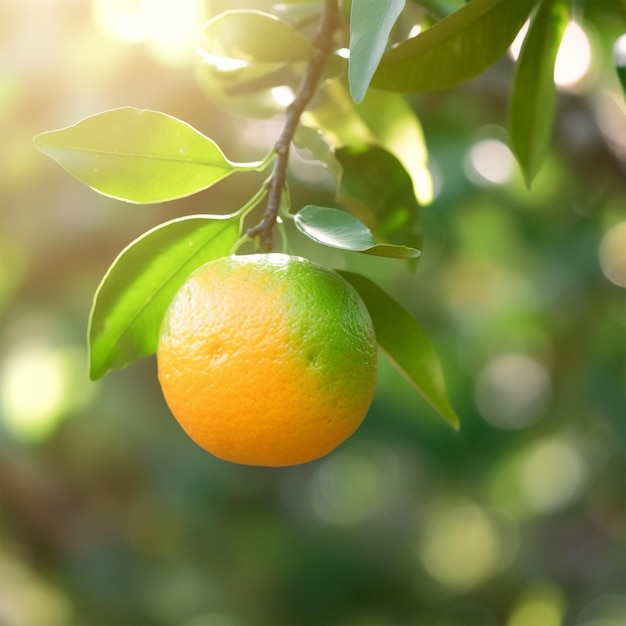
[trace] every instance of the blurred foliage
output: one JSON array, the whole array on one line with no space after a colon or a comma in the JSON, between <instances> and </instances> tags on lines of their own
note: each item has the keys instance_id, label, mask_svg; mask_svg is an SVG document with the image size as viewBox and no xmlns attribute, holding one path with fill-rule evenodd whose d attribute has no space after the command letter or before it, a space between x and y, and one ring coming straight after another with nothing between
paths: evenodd
<instances>
[{"instance_id":1,"label":"blurred foliage","mask_svg":"<svg viewBox=\"0 0 626 626\"><path fill-rule=\"evenodd\" d=\"M92 193L35 151L32 136L102 110L126 105L159 110L186 120L223 146L229 159L246 161L264 156L281 125L273 120L248 122L219 110L203 98L191 70L193 38L212 6L191 0L133 3L13 0L0 5L1 72L0 267L0 623L12 626L121 625L232 626L270 624L474 626L621 626L625 617L625 320L626 254L624 100L612 62L612 44L626 29L621 3L599 0L577 3L592 48L592 65L580 81L559 90L552 151L529 192L503 142L512 63L506 58L481 76L455 89L408 98L423 124L436 200L420 209L424 252L418 271L302 241L310 256L339 268L366 273L395 295L427 329L441 355L451 399L463 422L459 434L430 417L431 407L417 402L409 384L381 360L379 392L361 430L333 454L315 463L279 470L242 467L218 461L193 445L171 417L161 397L151 358L96 383L88 382L85 333L92 292L118 251L143 231L175 216L201 212L226 213L252 195L260 180L255 172L166 206L135 207ZM293 203L327 205L331 190L303 154L293 162Z\"/></svg>"}]
</instances>

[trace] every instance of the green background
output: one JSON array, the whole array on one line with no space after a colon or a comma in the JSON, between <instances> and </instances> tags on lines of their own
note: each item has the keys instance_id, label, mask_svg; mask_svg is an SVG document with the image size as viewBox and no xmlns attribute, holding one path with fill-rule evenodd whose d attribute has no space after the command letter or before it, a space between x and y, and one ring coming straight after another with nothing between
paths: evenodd
<instances>
[{"instance_id":1,"label":"green background","mask_svg":"<svg viewBox=\"0 0 626 626\"><path fill-rule=\"evenodd\" d=\"M463 424L456 434L381 357L378 392L362 428L333 454L317 462L286 469L249 468L220 462L193 445L171 417L159 390L152 356L94 383L88 380L85 334L91 299L101 277L121 249L146 230L173 217L196 213L230 213L257 190L262 174L238 174L195 196L159 206L135 206L101 196L75 181L32 146L32 136L109 108L128 106L160 110L189 122L220 145L229 159L244 162L262 158L281 128L277 122L249 124L214 107L198 90L190 64L165 64L147 43L120 43L98 26L92 3L67 0L50 3L13 1L0 5L0 37L4 62L0 74L0 502L0 624L10 626L122 625L231 626L266 624L476 626L618 626L625 615L625 366L624 103L611 59L612 42L625 30L612 1L586 2L595 62L582 85L558 95L552 150L529 192L516 165L504 184L488 184L471 166L472 149L483 139L504 140L512 64L505 58L480 77L457 88L409 98L424 127L437 194L434 203L420 210L424 249L417 273L396 259L376 259L316 246L293 231L295 251L332 266L366 274L402 302L430 334L441 358L451 400ZM297 157L292 182L293 207L331 202L332 191L316 165Z\"/></svg>"}]
</instances>

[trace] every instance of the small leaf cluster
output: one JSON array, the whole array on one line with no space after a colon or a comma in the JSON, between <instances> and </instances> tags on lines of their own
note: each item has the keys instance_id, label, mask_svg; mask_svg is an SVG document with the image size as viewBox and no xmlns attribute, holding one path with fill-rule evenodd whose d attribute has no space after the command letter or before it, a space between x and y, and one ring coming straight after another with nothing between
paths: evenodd
<instances>
[{"instance_id":1,"label":"small leaf cluster","mask_svg":"<svg viewBox=\"0 0 626 626\"><path fill-rule=\"evenodd\" d=\"M202 92L228 113L260 118L289 113L272 94L277 87L289 89L307 102L289 142L310 152L336 183L335 206L291 206L287 183L280 191L280 222L292 221L298 231L318 244L374 256L410 260L420 257L419 206L433 199L422 127L402 93L446 89L474 77L502 57L528 18L531 25L515 71L509 114L511 146L530 185L548 149L555 95L552 73L559 43L569 16L568 0L475 0L448 14L434 1L366 0L311 2L259 0L255 9L229 9L213 17L199 32L197 78ZM131 203L145 204L171 201L201 192L233 174L270 171L260 189L243 205L227 215L196 214L166 222L141 235L118 255L96 291L89 324L90 372L93 379L155 352L160 325L171 299L193 270L214 258L237 253L250 238L246 222L266 200L276 176L277 146L260 161L240 163L229 160L217 143L180 119L155 111L126 107L95 114L69 127L37 135L35 145L77 179L102 194ZM448 422L457 427L459 421L448 401L439 362L428 338L408 312L374 283L361 275L344 272L370 309L381 350ZM330 6L340 10L332 34L333 44L313 93L303 93L306 72L316 54L316 29L322 12ZM408 25L422 29L415 37Z\"/></svg>"}]
</instances>

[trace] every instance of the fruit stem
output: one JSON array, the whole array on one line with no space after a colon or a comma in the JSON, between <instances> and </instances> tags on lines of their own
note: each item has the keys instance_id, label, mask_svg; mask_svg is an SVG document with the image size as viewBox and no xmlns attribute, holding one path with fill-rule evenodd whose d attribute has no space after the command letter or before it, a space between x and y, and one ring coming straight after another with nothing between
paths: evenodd
<instances>
[{"instance_id":1,"label":"fruit stem","mask_svg":"<svg viewBox=\"0 0 626 626\"><path fill-rule=\"evenodd\" d=\"M325 0L317 34L313 42L313 51L300 85L293 101L286 110L286 120L280 135L274 147L276 158L272 172L266 208L261 221L255 226L247 229L247 237L258 239L259 250L269 252L272 248L272 232L277 219L286 183L290 146L302 114L314 95L327 58L334 48L334 33L338 26L340 17L337 0Z\"/></svg>"}]
</instances>

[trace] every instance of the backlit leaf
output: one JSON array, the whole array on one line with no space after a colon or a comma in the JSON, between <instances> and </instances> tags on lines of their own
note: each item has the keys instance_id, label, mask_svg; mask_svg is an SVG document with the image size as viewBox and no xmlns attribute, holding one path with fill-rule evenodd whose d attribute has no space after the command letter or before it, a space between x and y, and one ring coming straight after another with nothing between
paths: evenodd
<instances>
[{"instance_id":1,"label":"backlit leaf","mask_svg":"<svg viewBox=\"0 0 626 626\"><path fill-rule=\"evenodd\" d=\"M108 270L96 292L89 322L90 375L93 380L99 378L113 367L124 367L137 359L154 353L157 347L160 324L173 297L192 271L207 261L229 254L239 235L239 216L210 216L202 215L184 217L159 225L134 241L122 251Z\"/></svg>"},{"instance_id":2,"label":"backlit leaf","mask_svg":"<svg viewBox=\"0 0 626 626\"><path fill-rule=\"evenodd\" d=\"M264 63L303 61L308 59L312 51L312 45L308 38L290 24L268 13L251 10L231 10L218 15L207 23L202 30L197 48L198 52L201 56Z\"/></svg>"},{"instance_id":3,"label":"backlit leaf","mask_svg":"<svg viewBox=\"0 0 626 626\"><path fill-rule=\"evenodd\" d=\"M537 174L549 148L555 109L556 91L554 80L554 68L560 43L569 19L569 0L544 0L532 21L524 41L516 67L508 114L508 124L511 147L522 169L528 186Z\"/></svg>"},{"instance_id":4,"label":"backlit leaf","mask_svg":"<svg viewBox=\"0 0 626 626\"><path fill-rule=\"evenodd\" d=\"M503 56L531 11L535 0L473 0L415 37L406 40L385 53L372 80L372 86L393 91L413 92L443 89L453 86L477 75Z\"/></svg>"},{"instance_id":5,"label":"backlit leaf","mask_svg":"<svg viewBox=\"0 0 626 626\"><path fill-rule=\"evenodd\" d=\"M352 0L350 19L350 38L349 75L350 92L355 102L361 102L367 90L371 80L386 47L391 30L402 11L406 0Z\"/></svg>"},{"instance_id":6,"label":"backlit leaf","mask_svg":"<svg viewBox=\"0 0 626 626\"><path fill-rule=\"evenodd\" d=\"M356 251L371 255L392 258L416 258L421 255L419 250L400 245L377 244L371 232L366 225L348 213L335 208L306 205L295 216L295 224L301 232L316 242L332 247L347 250Z\"/></svg>"},{"instance_id":7,"label":"backlit leaf","mask_svg":"<svg viewBox=\"0 0 626 626\"><path fill-rule=\"evenodd\" d=\"M338 184L341 177L342 169L331 146L327 143L322 132L312 128L300 124L295 133L293 141L296 147L302 150L307 150L311 153L312 157L321 163Z\"/></svg>"},{"instance_id":8,"label":"backlit leaf","mask_svg":"<svg viewBox=\"0 0 626 626\"><path fill-rule=\"evenodd\" d=\"M262 163L237 164L229 161L214 142L186 123L161 112L125 107L108 111L88 117L74 125L63 129L43 133L35 137L34 143L40 150L55 160L69 173L102 194L135 203L155 203L187 196L209 187L236 171L247 171L260 168Z\"/></svg>"},{"instance_id":9,"label":"backlit leaf","mask_svg":"<svg viewBox=\"0 0 626 626\"><path fill-rule=\"evenodd\" d=\"M421 125L414 111L403 96L370 88L364 99L356 108L357 113L377 137L378 143L397 158L411 178L413 185L413 194L420 204L429 204L433 198L433 188L432 179L428 165L428 153Z\"/></svg>"},{"instance_id":10,"label":"backlit leaf","mask_svg":"<svg viewBox=\"0 0 626 626\"><path fill-rule=\"evenodd\" d=\"M433 200L433 189L432 180L428 165L428 154L421 125L413 110L401 95L369 88L361 104L356 105L348 92L339 81L335 81L326 86L323 96L313 110L304 113L303 119L308 124L321 130L327 142L337 148L352 144L371 144L380 145L391 153L399 160L411 177L415 196L421 204L426 204Z\"/></svg>"},{"instance_id":11,"label":"backlit leaf","mask_svg":"<svg viewBox=\"0 0 626 626\"><path fill-rule=\"evenodd\" d=\"M391 362L425 398L440 415L455 429L459 429L459 420L448 399L440 363L431 341L409 312L377 285L360 274L343 271L338 272L351 283L363 299L372 318L378 343Z\"/></svg>"},{"instance_id":12,"label":"backlit leaf","mask_svg":"<svg viewBox=\"0 0 626 626\"><path fill-rule=\"evenodd\" d=\"M295 91L301 80L301 64L256 63L232 70L225 70L214 64L203 61L196 69L196 77L202 91L212 103L228 113L259 119L265 119L284 112L285 107L279 103L272 93L272 89L277 86L286 86Z\"/></svg>"},{"instance_id":13,"label":"backlit leaf","mask_svg":"<svg viewBox=\"0 0 626 626\"><path fill-rule=\"evenodd\" d=\"M255 62L229 69L216 59L206 59L196 67L196 75L200 86L205 95L216 105L227 112L254 118L263 119L285 112L285 105L275 98L274 87L289 88L294 94L301 83L307 65L306 61L286 63L267 63ZM347 60L336 54L331 54L328 58L321 77L322 82L344 74Z\"/></svg>"},{"instance_id":14,"label":"backlit leaf","mask_svg":"<svg viewBox=\"0 0 626 626\"><path fill-rule=\"evenodd\" d=\"M408 245L418 249L422 243L418 227L418 216L419 208L414 195L411 179L401 163L391 154L381 147L369 145L350 145L336 151L337 158L343 169L339 200L350 212L367 224L378 238L392 243Z\"/></svg>"}]
</instances>

